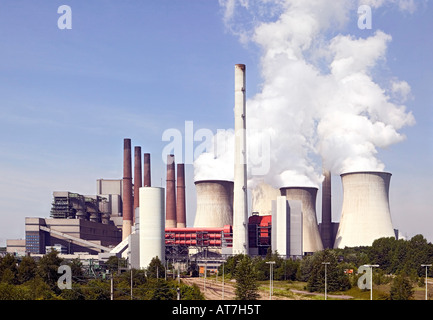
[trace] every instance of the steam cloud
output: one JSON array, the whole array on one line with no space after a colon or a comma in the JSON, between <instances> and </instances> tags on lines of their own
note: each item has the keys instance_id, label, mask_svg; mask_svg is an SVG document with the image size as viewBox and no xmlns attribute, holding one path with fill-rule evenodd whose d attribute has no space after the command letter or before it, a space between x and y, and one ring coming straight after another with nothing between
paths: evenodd
<instances>
[{"instance_id":1,"label":"steam cloud","mask_svg":"<svg viewBox=\"0 0 433 320\"><path fill-rule=\"evenodd\" d=\"M224 10L224 23L243 43L257 45L261 51L261 75L263 80L261 91L247 101L247 142L249 169L253 158L252 152L257 153L264 136L270 138L270 151L268 155L262 154L262 161L269 160L269 169L265 174L255 175L249 170L249 185L262 180L275 187L290 186L317 186L322 179L321 170L322 165L336 174L352 171L383 171L385 166L377 157L378 149L387 147L406 139L398 130L415 123L412 113L406 111L405 102L410 95L409 83L393 78L381 86L373 78L374 68L386 61L386 52L391 36L379 30L369 37L357 38L348 34L337 34L336 30L342 30L350 20L350 14L356 13L359 3L347 0L317 0L313 1L297 0L277 1L219 0ZM233 179L233 133L224 136L227 146L222 154L204 153L194 163L196 180L207 179ZM375 8L391 4L410 12L415 11L415 2L407 0L370 0L362 2ZM262 136L255 134L251 136L248 132L261 132ZM225 172L218 178L217 173Z\"/></svg>"}]
</instances>

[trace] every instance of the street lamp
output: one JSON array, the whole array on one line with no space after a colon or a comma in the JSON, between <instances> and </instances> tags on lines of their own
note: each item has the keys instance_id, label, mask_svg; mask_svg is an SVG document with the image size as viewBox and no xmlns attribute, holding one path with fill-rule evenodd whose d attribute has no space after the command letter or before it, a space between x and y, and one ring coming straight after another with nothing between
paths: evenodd
<instances>
[{"instance_id":1,"label":"street lamp","mask_svg":"<svg viewBox=\"0 0 433 320\"><path fill-rule=\"evenodd\" d=\"M270 300L272 300L273 288L273 266L275 263L275 261L268 261L270 262L265 262L270 265Z\"/></svg>"},{"instance_id":2,"label":"street lamp","mask_svg":"<svg viewBox=\"0 0 433 320\"><path fill-rule=\"evenodd\" d=\"M224 300L224 263L223 261L222 276L222 300Z\"/></svg>"},{"instance_id":3,"label":"street lamp","mask_svg":"<svg viewBox=\"0 0 433 320\"><path fill-rule=\"evenodd\" d=\"M322 262L323 265L325 265L325 300L327 300L327 265L331 264L329 263L331 262Z\"/></svg>"},{"instance_id":4,"label":"street lamp","mask_svg":"<svg viewBox=\"0 0 433 320\"><path fill-rule=\"evenodd\" d=\"M379 265L364 265L365 267L369 267L370 269L370 283L371 287L370 300L373 300L373 272L372 268L375 267L379 267Z\"/></svg>"},{"instance_id":5,"label":"street lamp","mask_svg":"<svg viewBox=\"0 0 433 320\"><path fill-rule=\"evenodd\" d=\"M428 300L427 287L427 279L428 267L430 267L433 265L431 264L421 264L421 266L426 268L426 276L425 283L426 287L425 292L425 300Z\"/></svg>"}]
</instances>

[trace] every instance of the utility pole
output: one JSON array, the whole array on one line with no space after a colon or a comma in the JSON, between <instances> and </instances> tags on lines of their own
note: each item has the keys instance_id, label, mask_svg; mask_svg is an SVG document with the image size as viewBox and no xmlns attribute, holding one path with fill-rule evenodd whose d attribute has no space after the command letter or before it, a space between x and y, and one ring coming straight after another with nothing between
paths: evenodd
<instances>
[{"instance_id":1,"label":"utility pole","mask_svg":"<svg viewBox=\"0 0 433 320\"><path fill-rule=\"evenodd\" d=\"M327 265L331 264L329 263L331 262L322 262L323 265L325 265L325 300L327 300Z\"/></svg>"},{"instance_id":2,"label":"utility pole","mask_svg":"<svg viewBox=\"0 0 433 320\"><path fill-rule=\"evenodd\" d=\"M110 292L111 300L114 300L114 286L113 277L113 273L111 272L111 284L110 288L111 286Z\"/></svg>"},{"instance_id":3,"label":"utility pole","mask_svg":"<svg viewBox=\"0 0 433 320\"><path fill-rule=\"evenodd\" d=\"M425 300L428 300L428 291L427 287L428 283L428 277L427 279L428 273L428 267L430 267L433 265L431 264L422 264L421 266L426 268L425 285L426 286L425 291Z\"/></svg>"}]
</instances>

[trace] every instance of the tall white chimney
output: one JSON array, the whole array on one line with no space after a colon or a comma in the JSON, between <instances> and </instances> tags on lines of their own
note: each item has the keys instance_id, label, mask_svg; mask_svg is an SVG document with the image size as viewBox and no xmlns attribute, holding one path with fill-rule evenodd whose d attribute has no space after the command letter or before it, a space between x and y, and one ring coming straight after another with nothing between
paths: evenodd
<instances>
[{"instance_id":1,"label":"tall white chimney","mask_svg":"<svg viewBox=\"0 0 433 320\"><path fill-rule=\"evenodd\" d=\"M233 231L233 254L248 254L248 232L247 187L247 173L246 150L246 99L245 94L246 90L245 65L241 64L235 64L235 105L234 109L235 121L235 142L234 165L234 176Z\"/></svg>"}]
</instances>

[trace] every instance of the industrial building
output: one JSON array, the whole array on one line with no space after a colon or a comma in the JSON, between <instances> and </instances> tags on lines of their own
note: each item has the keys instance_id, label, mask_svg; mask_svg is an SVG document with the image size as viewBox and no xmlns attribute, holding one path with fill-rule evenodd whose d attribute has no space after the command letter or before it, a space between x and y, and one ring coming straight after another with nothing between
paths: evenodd
<instances>
[{"instance_id":1,"label":"industrial building","mask_svg":"<svg viewBox=\"0 0 433 320\"><path fill-rule=\"evenodd\" d=\"M303 186L286 186L278 189L264 183L257 185L252 191L252 208L248 211L247 185L246 138L245 65L236 64L235 69L235 130L236 134L234 156L234 181L216 180L194 181L197 198L195 220L192 227L187 227L186 214L186 194L185 168L183 163L176 164L174 155L166 154L166 188L152 186L150 153L142 153L141 146L135 146L133 158L131 139L125 138L123 142L123 177L119 179L97 179L96 184L96 195L86 196L71 192L54 192L50 218L26 218L25 240L7 240L8 251L26 254L42 254L53 249L65 254L94 255L98 260L114 255L128 259L129 266L136 268L146 268L153 257L157 257L161 260L186 261L194 259L222 258L235 254L265 255L270 249L286 258L297 258L326 248L369 245L377 238L395 236L392 226L388 192L391 174L382 172L366 172L346 173L341 176L344 194L342 214L340 224L332 222L331 193L331 172L323 171L321 223L317 220L316 203L318 188Z\"/></svg>"}]
</instances>

